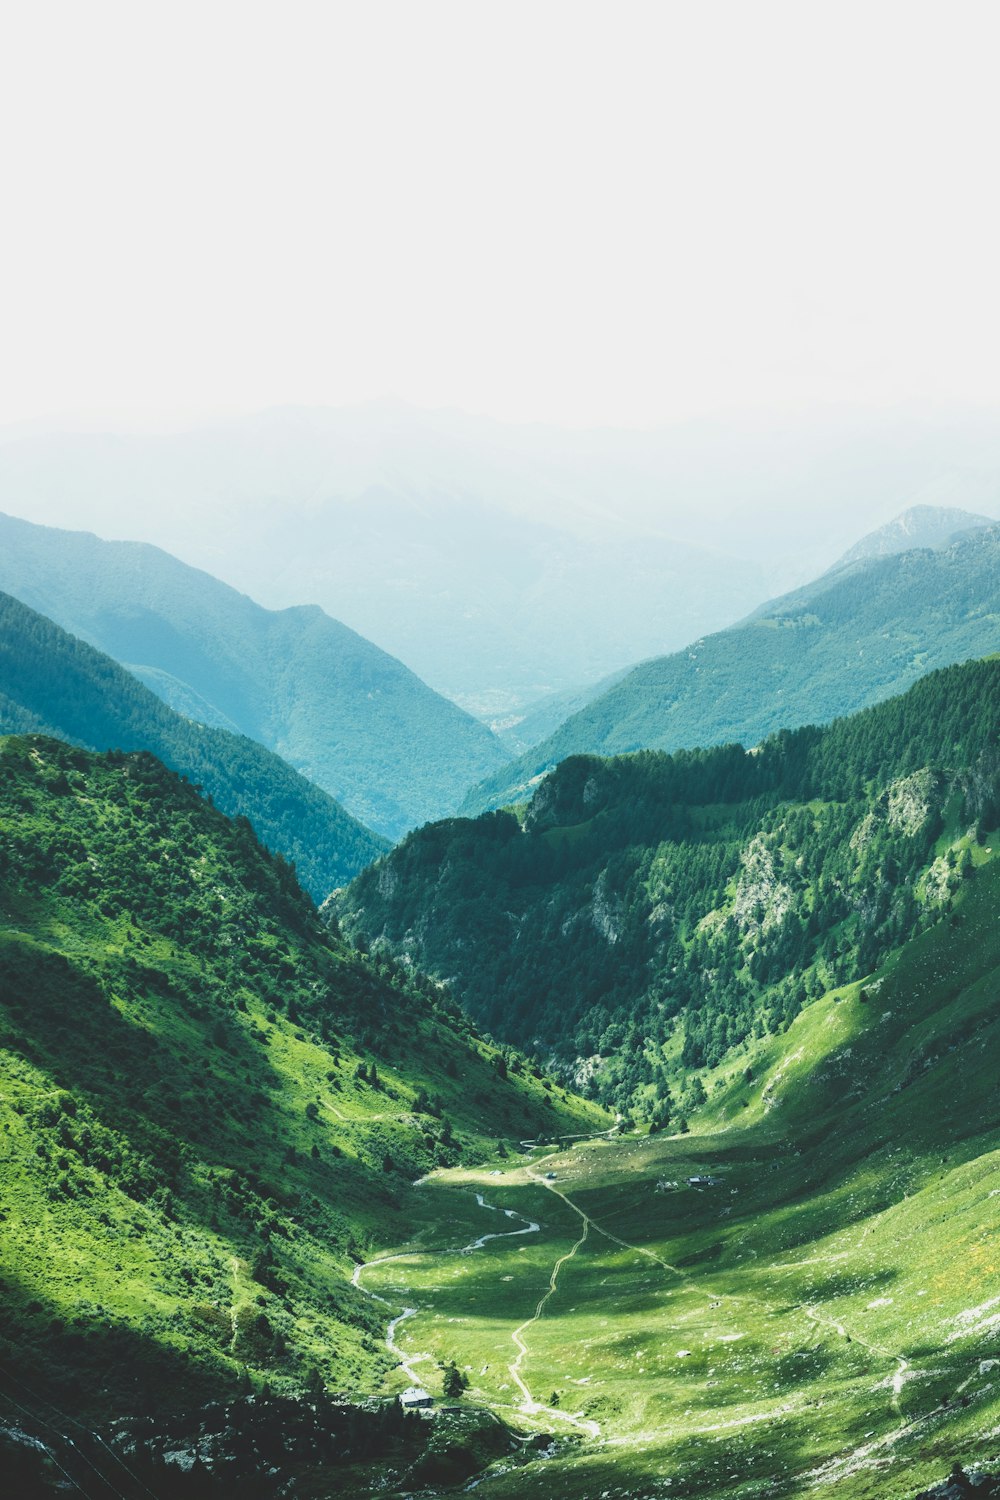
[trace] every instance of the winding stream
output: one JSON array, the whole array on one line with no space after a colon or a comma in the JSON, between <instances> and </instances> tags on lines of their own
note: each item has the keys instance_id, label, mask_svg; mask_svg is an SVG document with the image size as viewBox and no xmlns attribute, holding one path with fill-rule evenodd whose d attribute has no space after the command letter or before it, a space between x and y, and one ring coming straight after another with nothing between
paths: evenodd
<instances>
[{"instance_id":1,"label":"winding stream","mask_svg":"<svg viewBox=\"0 0 1000 1500\"><path fill-rule=\"evenodd\" d=\"M461 1247L447 1247L435 1250L420 1249L380 1257L356 1266L351 1279L353 1285L365 1295L385 1306L392 1306L388 1299L362 1286L361 1279L363 1273L377 1266L408 1259L430 1256L467 1255L483 1248L490 1241L540 1232L540 1224L530 1220L510 1209L499 1210L495 1205L486 1202L482 1194L478 1192L474 1194L478 1207L490 1212L501 1213L510 1220L521 1220L525 1227L521 1228L487 1233ZM419 1376L415 1370L416 1365L433 1359L433 1355L426 1351L407 1354L396 1341L396 1332L400 1325L420 1311L418 1307L405 1307L388 1325L385 1340L385 1347L394 1357L408 1379L415 1385L419 1385Z\"/></svg>"}]
</instances>

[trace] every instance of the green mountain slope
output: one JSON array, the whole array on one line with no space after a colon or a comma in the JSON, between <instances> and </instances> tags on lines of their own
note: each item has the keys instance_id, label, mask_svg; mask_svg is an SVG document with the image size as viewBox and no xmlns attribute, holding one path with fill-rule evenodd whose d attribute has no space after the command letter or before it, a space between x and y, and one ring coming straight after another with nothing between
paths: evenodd
<instances>
[{"instance_id":1,"label":"green mountain slope","mask_svg":"<svg viewBox=\"0 0 1000 1500\"><path fill-rule=\"evenodd\" d=\"M212 722L236 730L268 746L336 799L365 824L392 839L422 821L451 812L465 788L503 764L508 755L487 728L431 689L399 662L313 605L270 612L216 579L147 544L103 541L89 534L54 530L0 515L0 587L118 660L185 714L207 704Z\"/></svg>"},{"instance_id":2,"label":"green mountain slope","mask_svg":"<svg viewBox=\"0 0 1000 1500\"><path fill-rule=\"evenodd\" d=\"M738 741L751 745L785 725L828 721L902 691L927 671L1000 649L1000 526L966 533L941 547L866 558L827 573L813 584L766 605L739 625L695 642L684 651L641 664L604 694L567 720L553 735L468 793L460 811L470 814L522 799L541 774L572 753L616 754L642 748L673 749Z\"/></svg>"},{"instance_id":3,"label":"green mountain slope","mask_svg":"<svg viewBox=\"0 0 1000 1500\"><path fill-rule=\"evenodd\" d=\"M354 875L387 847L386 842L358 823L326 793L290 768L281 758L250 738L194 723L175 712L116 663L8 595L0 595L0 733L43 732L91 749L146 749L205 789L224 813L248 817L264 843L293 862L303 884L318 902Z\"/></svg>"},{"instance_id":4,"label":"green mountain slope","mask_svg":"<svg viewBox=\"0 0 1000 1500\"><path fill-rule=\"evenodd\" d=\"M0 741L0 1461L22 1493L118 1500L447 1493L471 1478L487 1500L589 1500L593 1495L728 1500L833 1492L841 1500L911 1497L960 1461L995 1468L1000 1402L996 1377L1000 1005L997 722L1000 661L937 672L901 698L826 728L781 735L760 750L569 761L537 797L523 833L504 814L422 830L375 868L389 898L399 854L438 833L469 878L478 841L527 851L493 905L507 919L530 886L530 851L554 933L566 918L561 881L588 840L618 879L645 836L659 837L658 902L685 918L675 942L696 958L712 1003L726 988L727 927L738 934L748 970L775 958L774 938L808 907L816 946L807 1003L767 1019L795 967L757 975L760 1021L696 1069L682 1061L691 1004L666 1036L640 1004L629 1044L686 1095L690 1129L599 1137L605 1118L469 1027L439 986L324 929L283 865L147 755L97 756L39 737ZM681 872L711 869L728 841L745 854L707 922ZM417 1374L438 1402L435 1422L405 1424L388 1404L359 1410L358 1395L393 1397ZM569 924L536 997L562 1002L587 973L580 964L560 997L546 990L583 936ZM593 917L614 926L616 886L606 884ZM561 1132L586 1137L573 1146L528 1146ZM882 957L862 966L864 934L873 934ZM656 1074L638 1095L662 1106Z\"/></svg>"},{"instance_id":5,"label":"green mountain slope","mask_svg":"<svg viewBox=\"0 0 1000 1500\"><path fill-rule=\"evenodd\" d=\"M997 1473L1000 1397L997 1375L1000 1104L995 1064L1000 1038L1000 870L991 838L955 898L953 916L900 947L868 980L818 996L781 1035L751 1039L705 1079L708 1096L688 1133L587 1142L522 1166L498 1181L479 1173L444 1171L429 1183L442 1225L451 1202L472 1186L544 1224L526 1251L510 1241L456 1282L443 1232L418 1255L372 1269L374 1288L418 1310L409 1325L414 1348L443 1351L474 1373L467 1398L513 1411L525 1431L554 1434L544 1460L497 1463L475 1491L489 1500L578 1500L604 1494L643 1500L678 1494L697 1500L759 1500L760 1496L836 1495L837 1500L907 1500L947 1475L955 1461ZM556 1287L538 1318L531 1317L550 1279ZM531 1398L520 1400L511 1375L515 1367Z\"/></svg>"},{"instance_id":6,"label":"green mountain slope","mask_svg":"<svg viewBox=\"0 0 1000 1500\"><path fill-rule=\"evenodd\" d=\"M0 740L0 1178L2 1182L0 1420L47 1438L48 1402L88 1423L174 1411L268 1387L277 1395L370 1392L395 1361L386 1351L384 1310L351 1281L370 1240L420 1233L406 1201L411 1180L433 1166L472 1160L525 1133L606 1129L607 1118L480 1038L432 983L356 953L324 928L285 864L259 846L246 822L228 820L148 755L95 755L43 737Z\"/></svg>"},{"instance_id":7,"label":"green mountain slope","mask_svg":"<svg viewBox=\"0 0 1000 1500\"><path fill-rule=\"evenodd\" d=\"M672 1107L670 1088L683 1087L682 1110L698 1100L689 1070L715 1064L746 1037L782 1030L811 997L870 972L895 945L941 918L976 857L977 840L996 812L1000 717L1000 659L932 673L903 696L826 727L781 732L753 753L736 746L667 755L650 751L609 760L573 756L542 783L520 821L509 811L444 822L418 831L361 875L336 900L346 929L438 976L477 1020L504 1038L558 1057L574 1078L590 1081L604 1101L662 1119Z\"/></svg>"}]
</instances>

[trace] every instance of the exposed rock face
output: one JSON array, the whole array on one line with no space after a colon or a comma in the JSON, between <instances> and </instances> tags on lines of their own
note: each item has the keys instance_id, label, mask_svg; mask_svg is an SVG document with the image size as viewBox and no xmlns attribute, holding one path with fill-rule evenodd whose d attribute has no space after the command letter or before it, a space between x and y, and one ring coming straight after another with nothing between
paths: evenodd
<instances>
[{"instance_id":1,"label":"exposed rock face","mask_svg":"<svg viewBox=\"0 0 1000 1500\"><path fill-rule=\"evenodd\" d=\"M923 769L894 783L887 791L887 820L889 827L910 837L914 836L923 826L931 812L933 794L935 787L935 776L929 769Z\"/></svg>"},{"instance_id":2,"label":"exposed rock face","mask_svg":"<svg viewBox=\"0 0 1000 1500\"><path fill-rule=\"evenodd\" d=\"M788 885L780 881L775 870L773 856L767 848L762 835L757 835L747 846L741 857L741 870L732 910L733 919L743 932L765 933L782 922L792 903L793 893Z\"/></svg>"},{"instance_id":3,"label":"exposed rock face","mask_svg":"<svg viewBox=\"0 0 1000 1500\"><path fill-rule=\"evenodd\" d=\"M584 787L582 798L584 806L589 809L597 800L600 794L600 786L596 777L590 777Z\"/></svg>"},{"instance_id":4,"label":"exposed rock face","mask_svg":"<svg viewBox=\"0 0 1000 1500\"><path fill-rule=\"evenodd\" d=\"M850 841L850 848L856 854L861 854L871 840L872 836L877 825L877 820L873 812L868 812L853 832Z\"/></svg>"},{"instance_id":5,"label":"exposed rock face","mask_svg":"<svg viewBox=\"0 0 1000 1500\"><path fill-rule=\"evenodd\" d=\"M927 874L923 889L924 897L927 904L937 906L942 905L948 898L948 876L949 872L947 861L941 856L934 861Z\"/></svg>"},{"instance_id":6,"label":"exposed rock face","mask_svg":"<svg viewBox=\"0 0 1000 1500\"><path fill-rule=\"evenodd\" d=\"M863 854L881 820L893 831L914 838L925 825L935 806L940 805L937 776L930 769L922 769L893 783L884 792L877 807L865 815L853 833L850 843L852 851L859 855Z\"/></svg>"},{"instance_id":7,"label":"exposed rock face","mask_svg":"<svg viewBox=\"0 0 1000 1500\"><path fill-rule=\"evenodd\" d=\"M599 1053L586 1057L579 1057L574 1060L570 1077L574 1088L582 1091L591 1085L605 1059ZM558 1059L552 1059L553 1068L558 1067Z\"/></svg>"},{"instance_id":8,"label":"exposed rock face","mask_svg":"<svg viewBox=\"0 0 1000 1500\"><path fill-rule=\"evenodd\" d=\"M620 934L621 901L616 897L609 895L607 887L606 872L602 871L594 887L591 909L592 920L597 931L612 945L618 941Z\"/></svg>"}]
</instances>

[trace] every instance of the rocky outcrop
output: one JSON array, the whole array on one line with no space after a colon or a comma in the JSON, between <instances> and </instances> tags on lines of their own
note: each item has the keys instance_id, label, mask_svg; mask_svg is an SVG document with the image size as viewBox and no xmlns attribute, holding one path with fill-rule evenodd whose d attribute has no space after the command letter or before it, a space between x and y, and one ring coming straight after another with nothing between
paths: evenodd
<instances>
[{"instance_id":1,"label":"rocky outcrop","mask_svg":"<svg viewBox=\"0 0 1000 1500\"><path fill-rule=\"evenodd\" d=\"M1000 1476L986 1474L976 1469L966 1470L957 1462L947 1479L916 1496L914 1500L1000 1500Z\"/></svg>"},{"instance_id":2,"label":"rocky outcrop","mask_svg":"<svg viewBox=\"0 0 1000 1500\"><path fill-rule=\"evenodd\" d=\"M792 904L793 896L791 888L779 879L775 869L774 858L761 835L757 835L747 845L741 857L741 869L732 909L733 920L744 933L765 933L781 923Z\"/></svg>"},{"instance_id":3,"label":"rocky outcrop","mask_svg":"<svg viewBox=\"0 0 1000 1500\"><path fill-rule=\"evenodd\" d=\"M923 769L893 783L886 791L886 821L892 830L913 838L924 825L931 811L936 779L934 773L928 769Z\"/></svg>"}]
</instances>

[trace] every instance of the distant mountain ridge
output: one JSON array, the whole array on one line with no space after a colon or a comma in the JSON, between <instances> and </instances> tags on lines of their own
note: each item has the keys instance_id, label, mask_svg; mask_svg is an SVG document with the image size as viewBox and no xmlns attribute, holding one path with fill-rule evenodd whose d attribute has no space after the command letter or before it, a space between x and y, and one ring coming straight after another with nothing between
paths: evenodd
<instances>
[{"instance_id":1,"label":"distant mountain ridge","mask_svg":"<svg viewBox=\"0 0 1000 1500\"><path fill-rule=\"evenodd\" d=\"M991 518L956 508L925 505L911 506L886 525L863 537L841 557L830 571L852 563L925 547L937 547L956 538L964 532L997 524Z\"/></svg>"},{"instance_id":2,"label":"distant mountain ridge","mask_svg":"<svg viewBox=\"0 0 1000 1500\"><path fill-rule=\"evenodd\" d=\"M313 605L271 612L218 580L145 543L106 542L91 534L61 531L0 515L0 587L114 658L179 710L257 739L338 800L355 817L391 839L427 820L450 812L466 787L506 762L507 753L487 728L429 687L401 663Z\"/></svg>"},{"instance_id":3,"label":"distant mountain ridge","mask_svg":"<svg viewBox=\"0 0 1000 1500\"><path fill-rule=\"evenodd\" d=\"M0 593L0 735L35 733L51 735L91 750L149 751L205 790L223 813L249 818L264 845L295 863L299 880L317 902L351 878L388 847L388 842L358 823L332 797L293 770L278 755L248 737L194 723L175 712L115 662L8 595Z\"/></svg>"},{"instance_id":4,"label":"distant mountain ridge","mask_svg":"<svg viewBox=\"0 0 1000 1500\"><path fill-rule=\"evenodd\" d=\"M660 430L564 429L379 401L342 408L275 408L172 432L0 432L0 509L32 520L155 543L275 609L311 600L414 669L423 680L486 720L506 718L552 692L571 690L730 625L761 603L820 574L863 533L909 505L924 504L992 512L1000 496L1000 417L992 410L894 408L876 413L847 408L818 411L809 419L724 417L677 423Z\"/></svg>"},{"instance_id":5,"label":"distant mountain ridge","mask_svg":"<svg viewBox=\"0 0 1000 1500\"><path fill-rule=\"evenodd\" d=\"M573 753L612 755L640 749L674 750L737 741L751 745L783 727L827 722L903 691L928 671L1000 650L1000 524L967 531L942 545L861 559L827 573L813 583L762 606L740 624L697 641L684 651L642 663L516 761L469 792L459 811L468 815L524 799L545 772Z\"/></svg>"}]
</instances>

